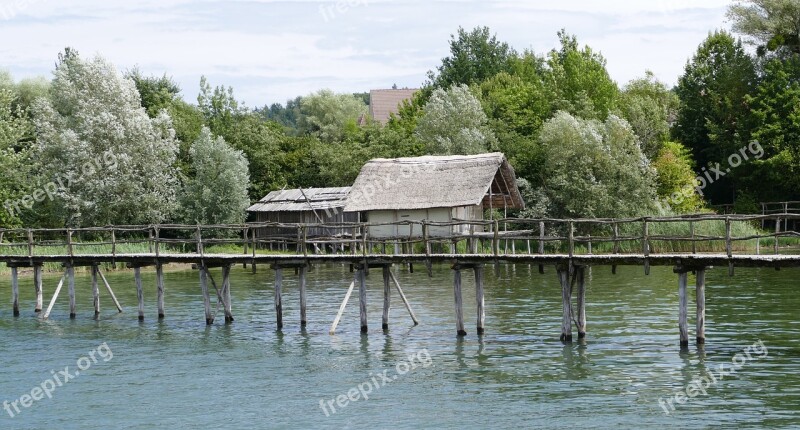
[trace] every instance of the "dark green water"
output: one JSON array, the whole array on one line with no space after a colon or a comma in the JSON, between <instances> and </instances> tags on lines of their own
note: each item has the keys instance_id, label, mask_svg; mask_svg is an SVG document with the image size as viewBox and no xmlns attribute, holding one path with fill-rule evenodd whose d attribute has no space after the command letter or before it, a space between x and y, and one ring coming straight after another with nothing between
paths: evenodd
<instances>
[{"instance_id":1,"label":"dark green water","mask_svg":"<svg viewBox=\"0 0 800 430\"><path fill-rule=\"evenodd\" d=\"M710 270L707 282L707 345L681 352L677 344L677 277L667 268L654 268L648 277L641 268L621 268L615 277L607 267L595 267L588 281L588 341L564 346L559 340L561 314L560 291L552 267L543 276L527 266L502 267L499 278L486 269L487 335L475 335L475 309L471 275L464 275L468 337L456 339L451 274L445 266L437 267L431 280L421 269L413 274L401 269L397 275L422 324L414 328L398 297L393 297L390 333L380 331L382 284L377 270L369 279L370 334L359 335L357 293L353 297L336 336L327 333L352 276L344 266L317 267L309 273L309 326L306 332L300 330L296 277L285 273L284 333L276 333L271 272L262 268L256 276L237 268L232 277L235 324L206 327L196 273L191 271L166 274L167 320L156 320L154 275L145 274L147 319L138 323L132 273L116 273L108 277L127 312L117 315L103 290L103 318L94 322L88 276L78 277L78 319L68 320L66 287L48 322L34 317L32 279L21 278L23 317L11 317L9 277L0 280L0 362L0 401L12 402L52 377L51 370L76 369L77 361L104 343L111 349L78 376L12 417L0 409L0 429L159 428L637 428L652 426L675 428L800 428L800 300L797 270L737 269L735 278L728 278L726 269ZM737 356L741 367L666 414L658 401L672 397L698 377L716 373L720 364L730 367ZM334 399L385 372L396 378L341 408ZM760 340L767 349L742 361L745 349ZM46 302L50 298L58 278L45 278ZM694 293L690 294L690 338L694 338ZM332 401L337 412L323 411L319 401ZM412 353L416 367L401 375Z\"/></svg>"}]
</instances>

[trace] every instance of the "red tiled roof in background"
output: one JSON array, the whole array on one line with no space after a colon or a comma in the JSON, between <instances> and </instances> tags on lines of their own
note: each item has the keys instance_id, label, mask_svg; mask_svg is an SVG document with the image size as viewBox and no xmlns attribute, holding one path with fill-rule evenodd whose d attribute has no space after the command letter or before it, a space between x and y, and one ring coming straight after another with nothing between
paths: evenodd
<instances>
[{"instance_id":1,"label":"red tiled roof in background","mask_svg":"<svg viewBox=\"0 0 800 430\"><path fill-rule=\"evenodd\" d=\"M388 122L391 113L398 113L399 105L405 100L410 100L413 95L419 89L380 89L380 90L370 90L370 115L374 120L384 124Z\"/></svg>"}]
</instances>

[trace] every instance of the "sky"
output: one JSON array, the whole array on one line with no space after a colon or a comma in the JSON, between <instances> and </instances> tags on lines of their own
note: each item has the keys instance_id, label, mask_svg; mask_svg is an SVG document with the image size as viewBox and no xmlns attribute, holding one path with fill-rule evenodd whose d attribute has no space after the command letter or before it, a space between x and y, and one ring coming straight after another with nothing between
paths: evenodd
<instances>
[{"instance_id":1,"label":"sky","mask_svg":"<svg viewBox=\"0 0 800 430\"><path fill-rule=\"evenodd\" d=\"M7 69L17 79L41 75L50 77L58 55L67 45L78 50L83 56L102 55L123 72L137 66L145 75L169 75L182 87L185 100L195 103L202 74L214 85L233 86L236 98L253 108L287 100L325 88L340 92L361 92L393 86L417 88L448 53L450 36L460 27L488 26L500 39L519 51L527 49L544 54L558 45L557 33L562 27L605 56L610 76L621 85L649 70L670 86L676 83L686 63L711 30L730 27L724 16L729 0L561 0L485 0L481 1L437 0L297 0L293 1L261 0L224 1L208 0L142 0L121 2L109 0L0 0L0 69Z\"/></svg>"}]
</instances>

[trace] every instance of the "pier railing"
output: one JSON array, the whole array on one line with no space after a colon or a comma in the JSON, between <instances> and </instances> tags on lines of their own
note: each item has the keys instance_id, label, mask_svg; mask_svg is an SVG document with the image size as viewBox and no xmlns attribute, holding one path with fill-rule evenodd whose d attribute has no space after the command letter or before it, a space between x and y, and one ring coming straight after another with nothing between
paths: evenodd
<instances>
[{"instance_id":1,"label":"pier railing","mask_svg":"<svg viewBox=\"0 0 800 430\"><path fill-rule=\"evenodd\" d=\"M781 250L781 244L800 244L800 232L793 229L800 214L782 213L762 215L698 215L671 217L651 217L616 219L519 219L431 221L406 221L387 223L339 223L317 224L254 223L235 225L180 225L114 226L83 228L0 229L0 257L31 258L38 256L54 256L73 257L87 255L117 256L134 254L155 256L181 254L254 256L273 253L303 256L315 254L388 255L475 254L499 256L518 255L599 255L632 254L636 255L718 253L755 255L794 252L790 249ZM312 236L307 232L321 230L337 233L325 236ZM775 228L768 231L761 228L765 221ZM800 248L793 249L800 254Z\"/></svg>"}]
</instances>

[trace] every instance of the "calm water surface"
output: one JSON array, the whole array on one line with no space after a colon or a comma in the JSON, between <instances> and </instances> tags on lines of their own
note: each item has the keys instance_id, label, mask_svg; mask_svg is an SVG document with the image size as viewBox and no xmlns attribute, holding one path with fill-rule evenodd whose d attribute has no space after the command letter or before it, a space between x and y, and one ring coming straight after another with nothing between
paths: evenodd
<instances>
[{"instance_id":1,"label":"calm water surface","mask_svg":"<svg viewBox=\"0 0 800 430\"><path fill-rule=\"evenodd\" d=\"M159 323L156 319L154 274L145 273L147 320L140 324L136 317L136 298L132 273L111 273L108 278L127 312L118 315L103 290L101 319L94 322L88 276L77 278L78 319L69 321L65 287L49 321L39 321L33 313L34 296L31 277L21 278L22 317L11 316L9 276L0 279L0 378L0 401L13 402L51 377L51 370L76 369L76 361L105 342L114 354L108 362L102 359L66 384L13 417L0 410L0 429L157 428L638 428L800 428L800 300L797 270L738 269L734 278L727 277L727 269L710 270L707 282L707 345L681 352L677 344L677 276L668 268L654 268L648 277L641 268L621 268L615 277L607 266L594 268L588 281L588 341L566 345L560 343L560 292L553 268L539 276L536 266L521 265L486 271L487 335L475 335L475 308L471 274L464 273L467 338L456 340L451 271L443 266L436 268L431 279L421 269L412 274L401 268L396 273L422 325L415 327L395 295L388 335L380 330L382 282L379 270L368 278L370 334L359 335L357 293L353 296L336 336L327 333L352 276L344 266L315 267L308 275L308 330L300 330L296 277L285 272L284 331L276 332L271 271L261 268L257 276L236 268L232 276L235 324L226 326L218 316L216 325L206 328L196 272L180 271L166 274L167 319ZM698 377L715 373L758 340L767 348L763 358L754 351L735 373L713 384L666 415L657 400L670 398ZM327 415L320 405L385 372L398 377L356 401ZM425 358L431 357L401 376L396 370L412 354ZM59 277L45 278L45 301L49 300ZM690 338L694 338L694 293L690 287Z\"/></svg>"}]
</instances>

